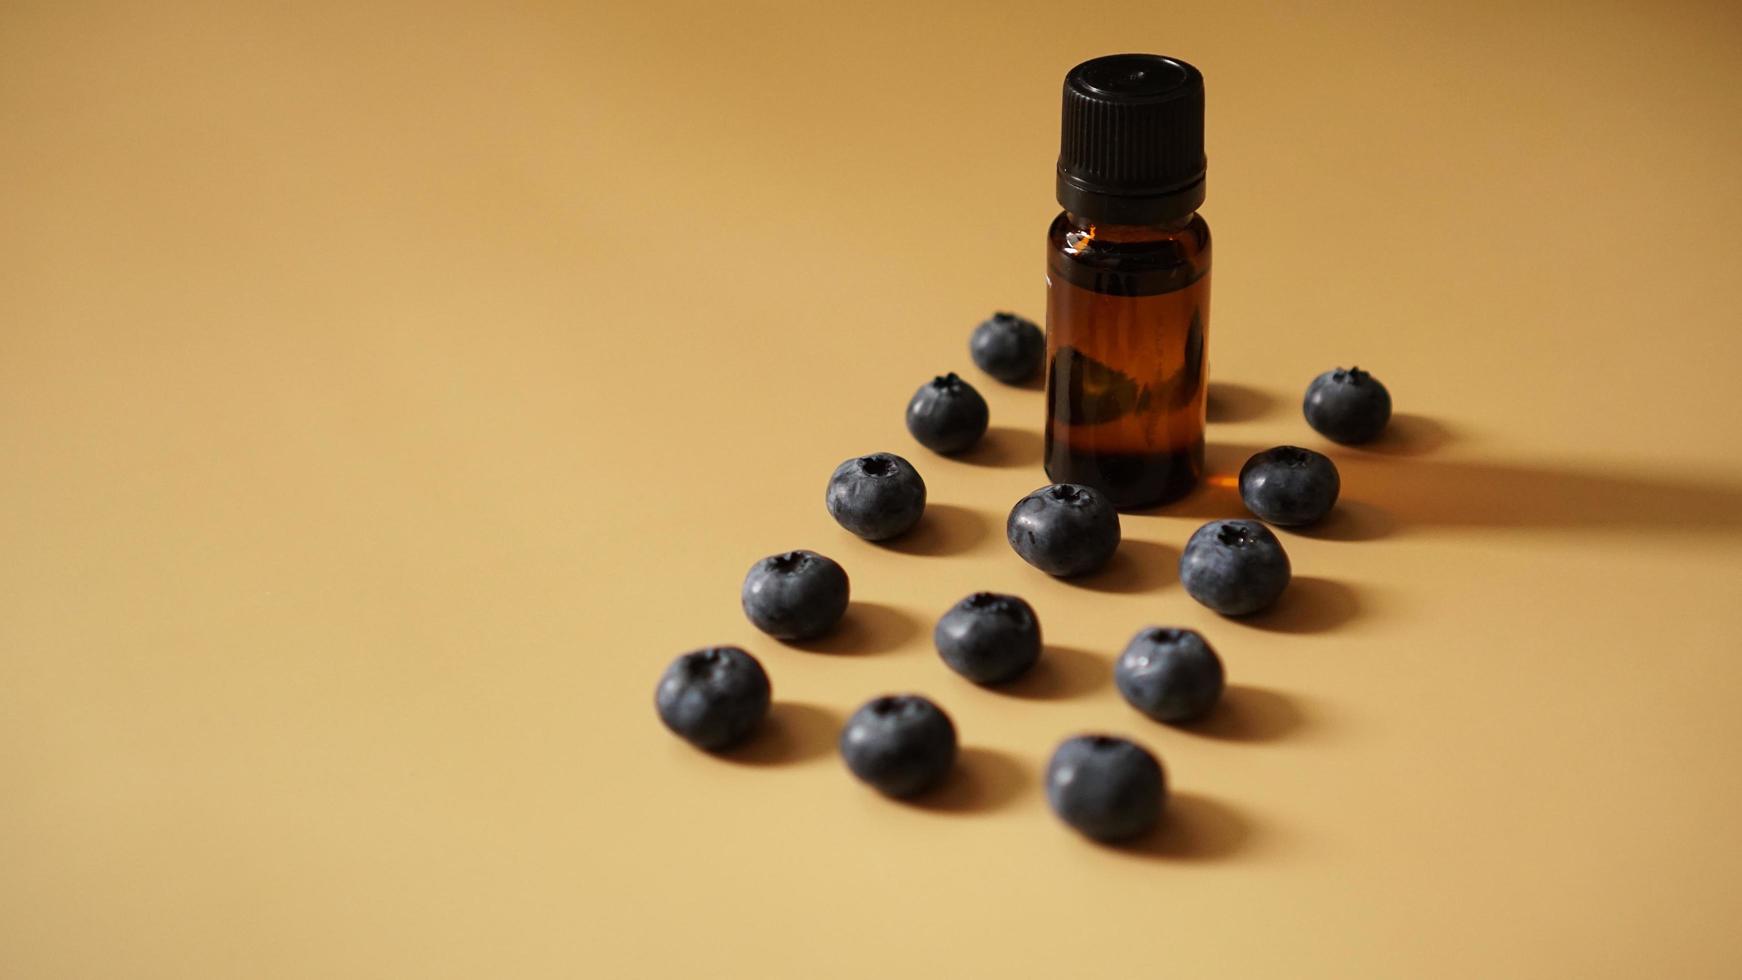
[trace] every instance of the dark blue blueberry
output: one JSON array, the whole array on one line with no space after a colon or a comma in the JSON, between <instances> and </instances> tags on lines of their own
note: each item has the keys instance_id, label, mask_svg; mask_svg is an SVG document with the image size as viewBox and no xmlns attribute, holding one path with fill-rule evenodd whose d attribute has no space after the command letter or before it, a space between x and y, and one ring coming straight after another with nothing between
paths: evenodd
<instances>
[{"instance_id":1,"label":"dark blue blueberry","mask_svg":"<svg viewBox=\"0 0 1742 980\"><path fill-rule=\"evenodd\" d=\"M826 502L829 512L843 527L862 538L875 541L894 537L912 528L922 516L926 500L926 487L920 475L906 459L890 453L876 453L844 461L834 470L828 486Z\"/></svg>"},{"instance_id":2,"label":"dark blue blueberry","mask_svg":"<svg viewBox=\"0 0 1742 980\"><path fill-rule=\"evenodd\" d=\"M750 734L767 714L771 696L771 684L761 664L743 649L728 646L703 649L684 654L672 662L662 676L656 689L656 708L663 723L676 734L700 748L711 751L726 748Z\"/></svg>"},{"instance_id":3,"label":"dark blue blueberry","mask_svg":"<svg viewBox=\"0 0 1742 980\"><path fill-rule=\"evenodd\" d=\"M858 709L848 720L839 738L839 748L848 767L857 777L886 795L899 798L914 796L938 784L953 766L957 748L956 730L948 716L931 701L919 695L894 695L876 698Z\"/></svg>"},{"instance_id":4,"label":"dark blue blueberry","mask_svg":"<svg viewBox=\"0 0 1742 980\"><path fill-rule=\"evenodd\" d=\"M1249 614L1269 607L1281 594L1291 578L1291 566L1285 551L1273 532L1259 522L1250 520L1221 520L1207 523L1192 535L1183 552L1179 567L1181 584L1194 599L1223 615L1236 616Z\"/></svg>"},{"instance_id":5,"label":"dark blue blueberry","mask_svg":"<svg viewBox=\"0 0 1742 980\"><path fill-rule=\"evenodd\" d=\"M1188 722L1203 717L1218 701L1224 688L1225 679L1222 661L1199 632L1181 628L1150 628L1137 633L1115 663L1114 678L1116 685L1129 704L1153 719L1166 723Z\"/></svg>"},{"instance_id":6,"label":"dark blue blueberry","mask_svg":"<svg viewBox=\"0 0 1742 980\"><path fill-rule=\"evenodd\" d=\"M1158 822L1167 793L1165 773L1157 759L1146 749L1126 739L1103 735L1084 735L1065 740L1054 752L1046 770L1046 792L1051 807L1066 824L1094 840L1109 842L1127 840L1146 832Z\"/></svg>"},{"instance_id":7,"label":"dark blue blueberry","mask_svg":"<svg viewBox=\"0 0 1742 980\"><path fill-rule=\"evenodd\" d=\"M1013 313L998 312L976 327L970 338L970 354L977 366L998 380L1010 384L1020 384L1033 378L1041 368L1045 353L1045 339L1042 330L1034 323Z\"/></svg>"},{"instance_id":8,"label":"dark blue blueberry","mask_svg":"<svg viewBox=\"0 0 1742 980\"><path fill-rule=\"evenodd\" d=\"M1311 427L1334 442L1352 445L1370 441L1384 429L1391 415L1391 398L1385 386L1367 372L1354 367L1346 370L1340 368L1320 374L1308 387L1303 405L1305 417Z\"/></svg>"},{"instance_id":9,"label":"dark blue blueberry","mask_svg":"<svg viewBox=\"0 0 1742 980\"><path fill-rule=\"evenodd\" d=\"M962 452L976 444L986 432L989 419L989 410L986 402L977 390L952 372L935 378L918 389L910 401L906 411L906 424L909 431L918 442L934 451L945 454Z\"/></svg>"},{"instance_id":10,"label":"dark blue blueberry","mask_svg":"<svg viewBox=\"0 0 1742 980\"><path fill-rule=\"evenodd\" d=\"M1239 476L1240 494L1247 508L1258 517L1278 526L1299 526L1313 523L1324 517L1336 502L1340 489L1340 478L1334 463L1324 454L1292 446L1279 446L1254 455L1244 465Z\"/></svg>"},{"instance_id":11,"label":"dark blue blueberry","mask_svg":"<svg viewBox=\"0 0 1742 980\"><path fill-rule=\"evenodd\" d=\"M765 633L783 640L802 640L819 636L835 626L847 609L850 589L848 576L840 565L828 557L806 550L798 550L761 559L750 568L741 590L742 607L751 623Z\"/></svg>"},{"instance_id":12,"label":"dark blue blueberry","mask_svg":"<svg viewBox=\"0 0 1742 980\"><path fill-rule=\"evenodd\" d=\"M1115 552L1121 539L1120 521L1116 510L1104 495L1091 487L1074 484L1056 484L1031 492L1014 506L1007 520L1007 537L1014 550L1028 563L1054 576L1069 577L1093 571L1105 565Z\"/></svg>"},{"instance_id":13,"label":"dark blue blueberry","mask_svg":"<svg viewBox=\"0 0 1742 980\"><path fill-rule=\"evenodd\" d=\"M1017 596L983 592L964 598L941 617L934 630L934 642L942 659L954 671L978 684L996 684L1013 679L1032 667L1041 654L1042 644L1040 625L1031 605Z\"/></svg>"}]
</instances>

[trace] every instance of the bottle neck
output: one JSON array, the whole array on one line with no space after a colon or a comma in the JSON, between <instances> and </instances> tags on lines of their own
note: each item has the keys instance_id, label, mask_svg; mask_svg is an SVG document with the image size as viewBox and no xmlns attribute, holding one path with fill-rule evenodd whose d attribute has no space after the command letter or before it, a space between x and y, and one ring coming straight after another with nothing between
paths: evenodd
<instances>
[{"instance_id":1,"label":"bottle neck","mask_svg":"<svg viewBox=\"0 0 1742 980\"><path fill-rule=\"evenodd\" d=\"M1172 238L1186 230L1198 216L1195 210L1182 216L1153 224L1113 224L1099 221L1066 211L1062 216L1067 231L1080 242L1095 241L1110 243L1132 243L1154 241Z\"/></svg>"}]
</instances>

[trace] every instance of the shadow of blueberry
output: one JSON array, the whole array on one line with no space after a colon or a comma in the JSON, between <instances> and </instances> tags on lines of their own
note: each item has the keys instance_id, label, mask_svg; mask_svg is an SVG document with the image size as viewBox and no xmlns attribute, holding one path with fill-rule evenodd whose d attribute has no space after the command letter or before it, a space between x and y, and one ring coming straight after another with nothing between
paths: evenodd
<instances>
[{"instance_id":1,"label":"shadow of blueberry","mask_svg":"<svg viewBox=\"0 0 1742 980\"><path fill-rule=\"evenodd\" d=\"M1041 465L1044 441L1040 434L1027 430L1004 426L991 426L975 447L949 458L978 466L997 467L1037 467Z\"/></svg>"},{"instance_id":2,"label":"shadow of blueberry","mask_svg":"<svg viewBox=\"0 0 1742 980\"><path fill-rule=\"evenodd\" d=\"M1193 722L1172 726L1180 731L1213 739L1242 742L1257 742L1278 739L1300 728L1303 723L1302 712L1293 700L1275 691L1246 685L1231 684L1225 688L1220 699L1206 717Z\"/></svg>"},{"instance_id":3,"label":"shadow of blueberry","mask_svg":"<svg viewBox=\"0 0 1742 980\"><path fill-rule=\"evenodd\" d=\"M986 688L997 693L1034 700L1057 700L1075 697L1094 691L1111 680L1112 670L1110 662L1089 651L1074 647L1047 644L1035 665L1022 675L1008 682Z\"/></svg>"},{"instance_id":4,"label":"shadow of blueberry","mask_svg":"<svg viewBox=\"0 0 1742 980\"><path fill-rule=\"evenodd\" d=\"M1411 413L1393 413L1384 430L1373 441L1352 447L1361 451L1385 455L1410 456L1432 453L1454 440L1454 434L1444 423L1432 418Z\"/></svg>"},{"instance_id":5,"label":"shadow of blueberry","mask_svg":"<svg viewBox=\"0 0 1742 980\"><path fill-rule=\"evenodd\" d=\"M1346 624L1358 616L1360 605L1356 592L1349 585L1326 579L1308 576L1295 576L1272 607L1260 612L1240 617L1231 617L1227 621L1265 630L1288 633L1310 633L1323 632Z\"/></svg>"},{"instance_id":6,"label":"shadow of blueberry","mask_svg":"<svg viewBox=\"0 0 1742 980\"><path fill-rule=\"evenodd\" d=\"M1135 857L1163 861L1215 860L1229 857L1248 845L1252 832L1251 824L1236 812L1215 799L1198 794L1173 792L1166 802L1160 822L1154 830L1136 840L1120 844L1101 844L1097 846Z\"/></svg>"},{"instance_id":7,"label":"shadow of blueberry","mask_svg":"<svg viewBox=\"0 0 1742 980\"><path fill-rule=\"evenodd\" d=\"M917 797L904 801L915 808L947 814L974 814L994 811L1011 803L1025 791L1031 774L1017 757L999 750L980 747L964 747L959 750L954 767L941 785Z\"/></svg>"},{"instance_id":8,"label":"shadow of blueberry","mask_svg":"<svg viewBox=\"0 0 1742 980\"><path fill-rule=\"evenodd\" d=\"M1154 542L1134 539L1123 539L1106 566L1093 573L1061 580L1069 584L1096 591L1119 593L1138 593L1154 591L1177 583L1180 553L1174 548Z\"/></svg>"},{"instance_id":9,"label":"shadow of blueberry","mask_svg":"<svg viewBox=\"0 0 1742 980\"><path fill-rule=\"evenodd\" d=\"M758 729L745 742L719 753L720 758L745 765L764 766L782 765L819 759L834 754L843 719L833 711L823 706L799 702L776 701Z\"/></svg>"},{"instance_id":10,"label":"shadow of blueberry","mask_svg":"<svg viewBox=\"0 0 1742 980\"><path fill-rule=\"evenodd\" d=\"M784 641L784 645L796 649L818 653L851 655L884 652L900 647L918 634L920 622L907 613L890 605L856 600L851 601L841 621L830 633L815 639L799 641Z\"/></svg>"},{"instance_id":11,"label":"shadow of blueberry","mask_svg":"<svg viewBox=\"0 0 1742 980\"><path fill-rule=\"evenodd\" d=\"M1275 526L1276 532L1323 540L1348 541L1364 541L1382 538L1393 532L1397 523L1387 511L1362 501L1340 499L1326 516L1314 524L1295 527Z\"/></svg>"},{"instance_id":12,"label":"shadow of blueberry","mask_svg":"<svg viewBox=\"0 0 1742 980\"><path fill-rule=\"evenodd\" d=\"M967 552L986 539L989 531L987 518L979 512L953 504L929 503L917 525L910 531L895 538L877 542L878 546L905 554L924 556L944 556Z\"/></svg>"}]
</instances>

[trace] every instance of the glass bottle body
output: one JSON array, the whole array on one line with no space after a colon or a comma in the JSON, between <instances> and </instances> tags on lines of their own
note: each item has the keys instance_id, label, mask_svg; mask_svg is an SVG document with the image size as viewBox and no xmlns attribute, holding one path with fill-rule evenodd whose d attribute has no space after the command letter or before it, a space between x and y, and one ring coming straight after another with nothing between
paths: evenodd
<instances>
[{"instance_id":1,"label":"glass bottle body","mask_svg":"<svg viewBox=\"0 0 1742 980\"><path fill-rule=\"evenodd\" d=\"M1196 213L1159 225L1105 225L1064 211L1049 228L1047 285L1046 472L1054 482L1086 484L1102 491L1122 510L1148 507L1178 499L1192 489L1203 472L1210 253L1209 225Z\"/></svg>"}]
</instances>

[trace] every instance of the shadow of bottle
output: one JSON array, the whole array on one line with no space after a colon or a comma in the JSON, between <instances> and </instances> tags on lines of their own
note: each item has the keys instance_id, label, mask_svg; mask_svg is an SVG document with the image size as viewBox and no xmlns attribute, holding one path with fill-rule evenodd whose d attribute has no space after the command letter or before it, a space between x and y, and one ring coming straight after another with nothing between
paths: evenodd
<instances>
[{"instance_id":1,"label":"shadow of bottle","mask_svg":"<svg viewBox=\"0 0 1742 980\"><path fill-rule=\"evenodd\" d=\"M1507 462L1432 459L1417 455L1326 444L1318 447L1333 459L1340 472L1345 495L1321 527L1287 531L1304 536L1361 539L1417 528L1620 530L1647 528L1676 532L1729 533L1742 529L1742 485L1718 480L1636 475L1614 470ZM1238 496L1237 475L1246 458L1269 447L1251 444L1212 444L1207 453L1208 474L1196 492L1157 513L1208 519L1249 517Z\"/></svg>"},{"instance_id":2,"label":"shadow of bottle","mask_svg":"<svg viewBox=\"0 0 1742 980\"><path fill-rule=\"evenodd\" d=\"M1276 399L1264 390L1243 384L1213 380L1208 383L1206 401L1206 417L1209 424L1230 423L1256 420L1270 413L1276 404Z\"/></svg>"}]
</instances>

